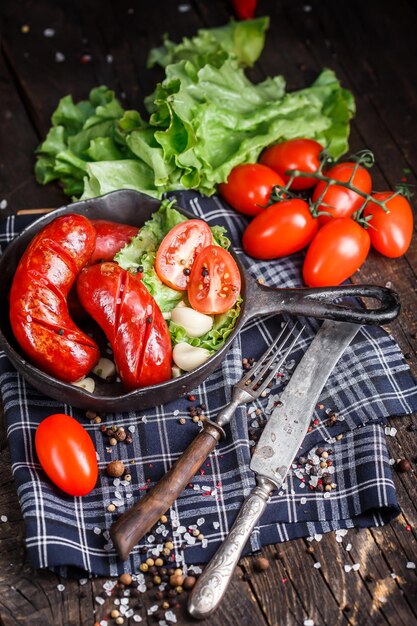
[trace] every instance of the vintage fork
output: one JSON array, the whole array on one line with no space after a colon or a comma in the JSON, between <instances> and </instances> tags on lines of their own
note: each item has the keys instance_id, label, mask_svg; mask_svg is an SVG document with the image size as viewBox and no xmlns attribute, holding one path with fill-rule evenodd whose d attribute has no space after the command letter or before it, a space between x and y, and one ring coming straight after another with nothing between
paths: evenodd
<instances>
[{"instance_id":1,"label":"vintage fork","mask_svg":"<svg viewBox=\"0 0 417 626\"><path fill-rule=\"evenodd\" d=\"M234 385L231 402L221 410L214 421L207 420L203 422L203 428L186 450L172 467L149 493L126 512L120 516L110 529L110 534L114 545L122 560L126 560L133 547L167 510L181 493L199 468L216 446L219 440L225 436L223 426L229 422L238 406L254 400L261 396L276 375L304 330L304 326L294 335L287 322L275 340L252 368Z\"/></svg>"}]
</instances>

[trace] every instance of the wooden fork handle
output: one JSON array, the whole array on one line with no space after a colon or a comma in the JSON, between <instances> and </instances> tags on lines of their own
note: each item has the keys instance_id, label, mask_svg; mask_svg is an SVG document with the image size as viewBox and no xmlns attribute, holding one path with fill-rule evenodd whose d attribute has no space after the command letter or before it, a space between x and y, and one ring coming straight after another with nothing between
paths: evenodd
<instances>
[{"instance_id":1,"label":"wooden fork handle","mask_svg":"<svg viewBox=\"0 0 417 626\"><path fill-rule=\"evenodd\" d=\"M123 561L127 559L132 549L168 509L181 493L202 464L215 447L224 434L223 429L213 422L205 421L202 430L192 442L178 460L150 492L126 512L120 516L110 529L110 535L114 545L120 557Z\"/></svg>"}]
</instances>

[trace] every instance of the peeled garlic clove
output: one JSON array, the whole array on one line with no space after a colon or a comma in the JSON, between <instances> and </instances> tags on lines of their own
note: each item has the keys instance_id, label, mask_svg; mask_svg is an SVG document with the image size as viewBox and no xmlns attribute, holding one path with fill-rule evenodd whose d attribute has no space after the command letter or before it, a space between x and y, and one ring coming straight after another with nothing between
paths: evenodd
<instances>
[{"instance_id":1,"label":"peeled garlic clove","mask_svg":"<svg viewBox=\"0 0 417 626\"><path fill-rule=\"evenodd\" d=\"M178 366L174 365L171 369L171 376L172 378L176 378L180 376L181 376L181 370Z\"/></svg>"},{"instance_id":2,"label":"peeled garlic clove","mask_svg":"<svg viewBox=\"0 0 417 626\"><path fill-rule=\"evenodd\" d=\"M200 337L210 331L213 325L213 319L211 316L203 314L189 307L183 306L178 306L171 311L171 320L176 324L184 328L187 334L191 337Z\"/></svg>"},{"instance_id":3,"label":"peeled garlic clove","mask_svg":"<svg viewBox=\"0 0 417 626\"><path fill-rule=\"evenodd\" d=\"M92 372L101 378L105 380L112 378L116 375L116 368L114 362L109 359L102 357L97 364L92 370Z\"/></svg>"},{"instance_id":4,"label":"peeled garlic clove","mask_svg":"<svg viewBox=\"0 0 417 626\"><path fill-rule=\"evenodd\" d=\"M90 393L93 393L95 388L95 382L93 378L89 377L85 377L79 381L72 383L73 385L81 388Z\"/></svg>"},{"instance_id":5,"label":"peeled garlic clove","mask_svg":"<svg viewBox=\"0 0 417 626\"><path fill-rule=\"evenodd\" d=\"M211 356L210 352L206 349L192 346L185 342L181 342L176 344L173 350L173 361L179 368L185 371L191 371L206 362Z\"/></svg>"}]
</instances>

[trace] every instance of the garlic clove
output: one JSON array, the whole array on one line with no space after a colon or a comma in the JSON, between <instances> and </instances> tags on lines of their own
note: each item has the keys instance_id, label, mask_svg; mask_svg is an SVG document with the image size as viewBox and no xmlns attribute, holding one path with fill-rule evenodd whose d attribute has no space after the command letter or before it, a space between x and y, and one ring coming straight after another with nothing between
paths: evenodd
<instances>
[{"instance_id":1,"label":"garlic clove","mask_svg":"<svg viewBox=\"0 0 417 626\"><path fill-rule=\"evenodd\" d=\"M192 346L185 342L181 342L176 344L173 350L173 362L181 369L188 372L193 370L207 361L211 355L207 349Z\"/></svg>"},{"instance_id":2,"label":"garlic clove","mask_svg":"<svg viewBox=\"0 0 417 626\"><path fill-rule=\"evenodd\" d=\"M184 328L187 334L191 337L201 337L211 330L213 326L213 319L211 316L203 314L189 307L184 306L178 307L178 306L171 311L171 320L176 324Z\"/></svg>"},{"instance_id":3,"label":"garlic clove","mask_svg":"<svg viewBox=\"0 0 417 626\"><path fill-rule=\"evenodd\" d=\"M95 389L95 382L93 378L89 377L86 377L76 382L72 383L73 385L81 388L90 393L93 393Z\"/></svg>"},{"instance_id":4,"label":"garlic clove","mask_svg":"<svg viewBox=\"0 0 417 626\"><path fill-rule=\"evenodd\" d=\"M116 373L116 368L114 362L109 359L102 357L97 364L92 370L92 372L101 378L105 380L110 379L115 377Z\"/></svg>"},{"instance_id":5,"label":"garlic clove","mask_svg":"<svg viewBox=\"0 0 417 626\"><path fill-rule=\"evenodd\" d=\"M173 378L177 378L182 375L180 374L182 373L180 368L178 366L174 365L173 365L171 369L171 377Z\"/></svg>"}]
</instances>

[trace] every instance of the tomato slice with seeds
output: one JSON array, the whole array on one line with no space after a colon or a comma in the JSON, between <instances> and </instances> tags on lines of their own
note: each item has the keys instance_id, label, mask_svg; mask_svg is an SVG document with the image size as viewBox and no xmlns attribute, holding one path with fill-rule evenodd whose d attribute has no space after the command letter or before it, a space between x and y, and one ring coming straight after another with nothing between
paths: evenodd
<instances>
[{"instance_id":1,"label":"tomato slice with seeds","mask_svg":"<svg viewBox=\"0 0 417 626\"><path fill-rule=\"evenodd\" d=\"M188 299L193 309L205 314L220 314L229 310L236 302L240 292L241 282L239 270L235 261L228 251L218 246L211 245L203 249L195 260L191 273L188 289Z\"/></svg>"},{"instance_id":2,"label":"tomato slice with seeds","mask_svg":"<svg viewBox=\"0 0 417 626\"><path fill-rule=\"evenodd\" d=\"M181 291L186 290L189 282L192 267L195 259L202 249L212 244L212 234L210 229L206 222L196 219L191 219L176 225L163 239L157 252L155 263L155 268L158 276L163 283L176 290Z\"/></svg>"}]
</instances>

